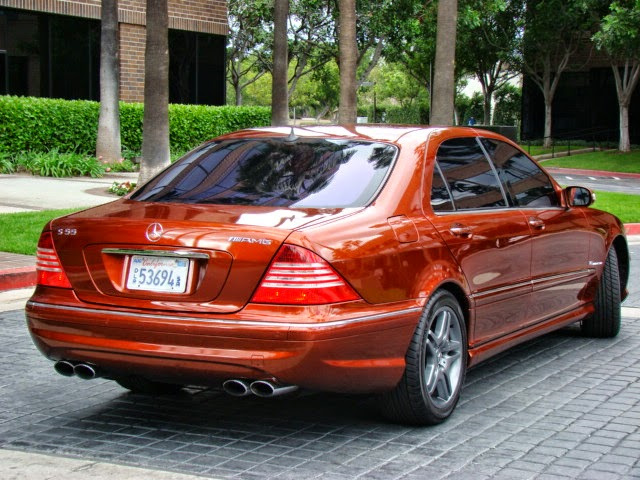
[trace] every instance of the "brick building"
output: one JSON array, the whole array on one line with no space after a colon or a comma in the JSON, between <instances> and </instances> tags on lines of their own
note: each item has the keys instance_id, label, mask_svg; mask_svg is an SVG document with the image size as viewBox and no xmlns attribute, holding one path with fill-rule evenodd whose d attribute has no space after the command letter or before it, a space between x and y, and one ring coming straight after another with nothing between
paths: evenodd
<instances>
[{"instance_id":1,"label":"brick building","mask_svg":"<svg viewBox=\"0 0 640 480\"><path fill-rule=\"evenodd\" d=\"M0 0L0 94L22 95L72 99L99 99L100 16L101 12L101 0ZM225 50L228 27L226 0L169 0L170 90L170 102L218 105L225 104ZM145 0L119 0L120 43L120 76L121 100L142 103L144 86L145 16Z\"/></svg>"}]
</instances>

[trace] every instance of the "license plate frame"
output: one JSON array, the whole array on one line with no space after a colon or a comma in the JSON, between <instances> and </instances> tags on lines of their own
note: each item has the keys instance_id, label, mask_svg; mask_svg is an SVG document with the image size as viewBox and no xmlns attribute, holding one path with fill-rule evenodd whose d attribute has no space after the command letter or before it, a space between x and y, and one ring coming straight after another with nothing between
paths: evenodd
<instances>
[{"instance_id":1,"label":"license plate frame","mask_svg":"<svg viewBox=\"0 0 640 480\"><path fill-rule=\"evenodd\" d=\"M130 255L129 264L126 280L126 288L131 291L142 291L163 294L182 294L186 293L192 263L188 258L173 256L162 256L140 255Z\"/></svg>"}]
</instances>

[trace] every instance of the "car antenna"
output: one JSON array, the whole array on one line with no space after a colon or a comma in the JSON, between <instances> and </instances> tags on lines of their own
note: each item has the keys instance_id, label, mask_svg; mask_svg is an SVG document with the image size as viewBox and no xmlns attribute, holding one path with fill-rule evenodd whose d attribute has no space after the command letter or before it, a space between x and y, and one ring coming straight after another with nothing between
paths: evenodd
<instances>
[{"instance_id":1,"label":"car antenna","mask_svg":"<svg viewBox=\"0 0 640 480\"><path fill-rule=\"evenodd\" d=\"M291 130L289 134L284 140L286 142L293 142L297 141L299 137L296 134L295 136L294 126L291 126Z\"/></svg>"}]
</instances>

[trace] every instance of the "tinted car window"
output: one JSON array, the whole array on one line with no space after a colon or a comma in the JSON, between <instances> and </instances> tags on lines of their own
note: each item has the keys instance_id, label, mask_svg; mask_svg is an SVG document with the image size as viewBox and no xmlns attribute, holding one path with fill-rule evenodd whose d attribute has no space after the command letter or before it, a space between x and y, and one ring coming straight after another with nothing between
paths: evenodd
<instances>
[{"instance_id":1,"label":"tinted car window","mask_svg":"<svg viewBox=\"0 0 640 480\"><path fill-rule=\"evenodd\" d=\"M454 210L453 203L445 181L444 180L437 163L434 168L431 193L431 203L433 210L437 212Z\"/></svg>"},{"instance_id":2,"label":"tinted car window","mask_svg":"<svg viewBox=\"0 0 640 480\"><path fill-rule=\"evenodd\" d=\"M380 188L390 169L398 149L388 144L352 140L298 139L293 141L282 138L229 140L216 143L210 143L184 157L139 190L131 199L142 201L211 204L278 206L329 208L364 206L371 201Z\"/></svg>"},{"instance_id":3,"label":"tinted car window","mask_svg":"<svg viewBox=\"0 0 640 480\"><path fill-rule=\"evenodd\" d=\"M448 140L442 143L438 150L436 160L445 178L452 196L456 210L498 207L506 207L507 204L501 189L500 184L495 172L488 161L482 149L474 137L467 137Z\"/></svg>"},{"instance_id":4,"label":"tinted car window","mask_svg":"<svg viewBox=\"0 0 640 480\"><path fill-rule=\"evenodd\" d=\"M558 206L559 202L557 194L548 176L530 159L526 155L507 143L492 139L482 139L483 144L493 161L502 182L515 205L520 206L539 207Z\"/></svg>"}]
</instances>

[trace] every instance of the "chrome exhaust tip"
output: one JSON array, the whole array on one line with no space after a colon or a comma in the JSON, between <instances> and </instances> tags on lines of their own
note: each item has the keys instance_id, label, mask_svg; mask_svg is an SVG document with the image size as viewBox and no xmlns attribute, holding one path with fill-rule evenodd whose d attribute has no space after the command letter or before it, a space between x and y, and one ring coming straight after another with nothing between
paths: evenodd
<instances>
[{"instance_id":1,"label":"chrome exhaust tip","mask_svg":"<svg viewBox=\"0 0 640 480\"><path fill-rule=\"evenodd\" d=\"M265 398L283 395L295 392L300 388L296 385L279 385L267 380L259 380L251 383L250 388L252 393L260 397Z\"/></svg>"},{"instance_id":2,"label":"chrome exhaust tip","mask_svg":"<svg viewBox=\"0 0 640 480\"><path fill-rule=\"evenodd\" d=\"M54 365L55 371L61 375L69 377L75 375L75 365L71 362L67 360L58 360Z\"/></svg>"},{"instance_id":3,"label":"chrome exhaust tip","mask_svg":"<svg viewBox=\"0 0 640 480\"><path fill-rule=\"evenodd\" d=\"M80 378L84 380L88 380L96 378L101 375L97 366L85 363L79 363L74 366L74 373Z\"/></svg>"},{"instance_id":4,"label":"chrome exhaust tip","mask_svg":"<svg viewBox=\"0 0 640 480\"><path fill-rule=\"evenodd\" d=\"M230 395L237 397L244 397L250 395L252 392L250 388L250 381L239 379L231 379L224 382L222 386L225 392Z\"/></svg>"}]
</instances>

